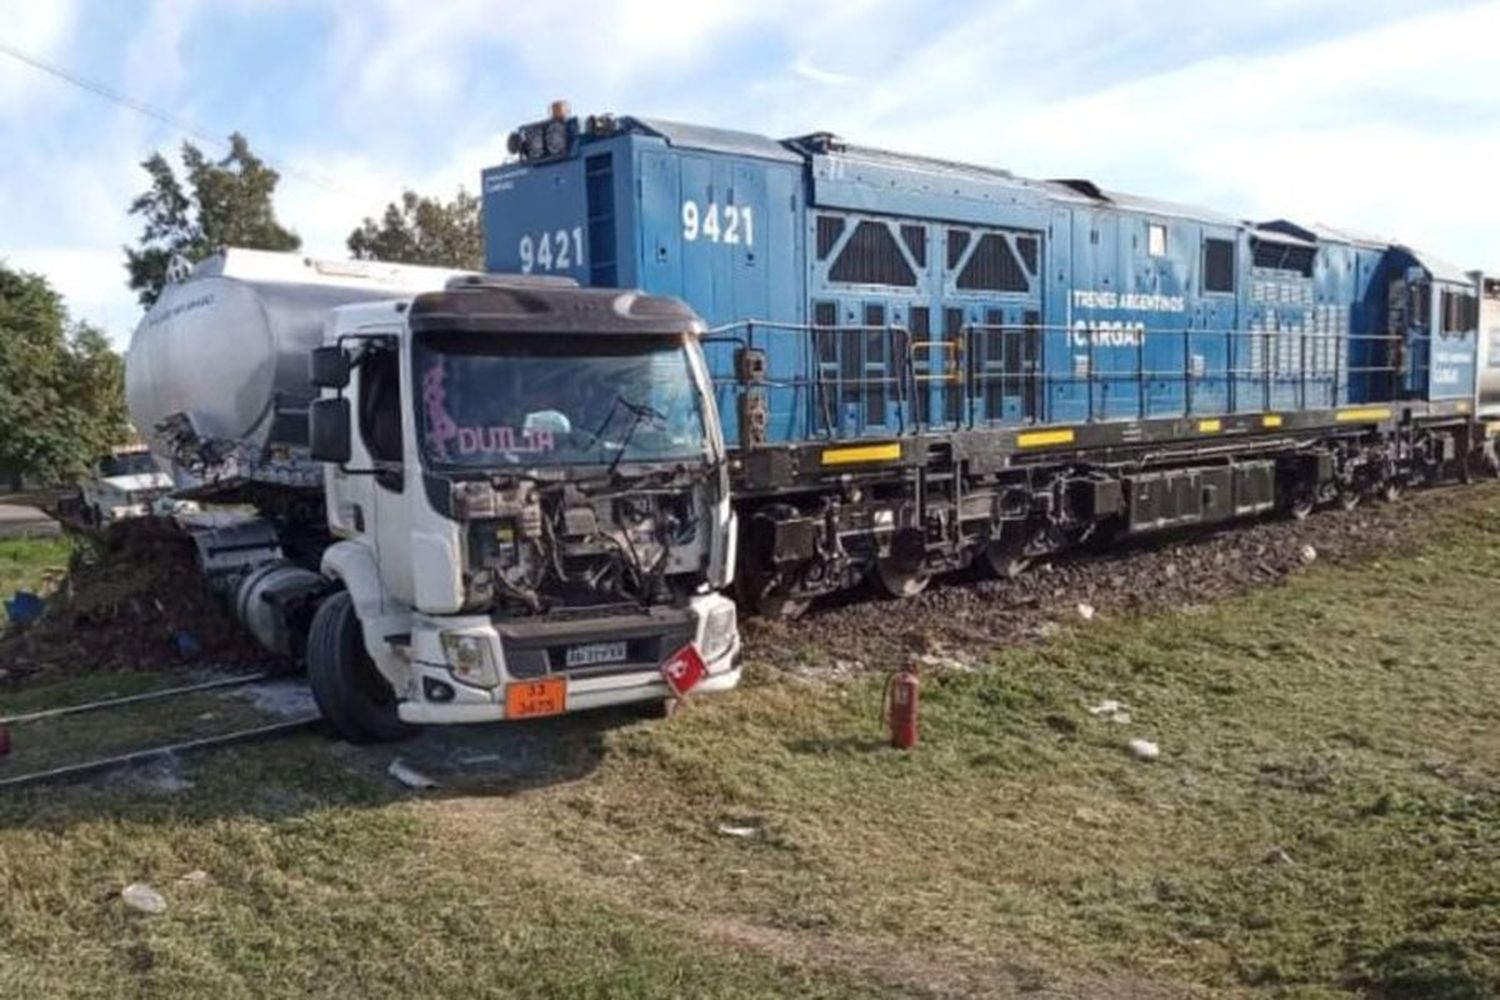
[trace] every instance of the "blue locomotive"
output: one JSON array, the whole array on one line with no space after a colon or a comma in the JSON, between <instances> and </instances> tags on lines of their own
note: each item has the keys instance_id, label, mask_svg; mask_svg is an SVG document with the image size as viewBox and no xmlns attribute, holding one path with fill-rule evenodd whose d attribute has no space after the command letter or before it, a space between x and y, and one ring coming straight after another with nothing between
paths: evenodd
<instances>
[{"instance_id":1,"label":"blue locomotive","mask_svg":"<svg viewBox=\"0 0 1500 1000\"><path fill-rule=\"evenodd\" d=\"M739 583L746 598L767 613L796 612L811 598L868 579L892 595L913 595L937 572L980 561L1002 574L1100 533L1133 534L1284 509L1294 515L1489 465L1496 453L1477 405L1481 279L1411 248L1347 232L1281 220L1254 224L1176 204L1106 191L1085 180L1035 181L994 169L851 146L826 133L786 139L630 117L573 118L562 108L510 136L516 160L483 172L487 268L564 275L590 285L635 287L684 299L714 328L704 342L731 459L741 531Z\"/></svg>"}]
</instances>

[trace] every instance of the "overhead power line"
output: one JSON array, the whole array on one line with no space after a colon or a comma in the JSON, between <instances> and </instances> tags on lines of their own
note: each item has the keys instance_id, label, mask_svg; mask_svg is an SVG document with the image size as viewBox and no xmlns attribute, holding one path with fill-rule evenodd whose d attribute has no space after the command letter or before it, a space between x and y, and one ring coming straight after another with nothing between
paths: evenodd
<instances>
[{"instance_id":1,"label":"overhead power line","mask_svg":"<svg viewBox=\"0 0 1500 1000\"><path fill-rule=\"evenodd\" d=\"M180 133L215 146L223 146L224 140L207 129L156 105L132 97L106 85L83 77L59 65L0 41L0 52L37 71L54 77L91 94L161 123ZM263 156L266 163L283 176L291 177L330 191L338 191L337 186L311 173L277 163Z\"/></svg>"}]
</instances>

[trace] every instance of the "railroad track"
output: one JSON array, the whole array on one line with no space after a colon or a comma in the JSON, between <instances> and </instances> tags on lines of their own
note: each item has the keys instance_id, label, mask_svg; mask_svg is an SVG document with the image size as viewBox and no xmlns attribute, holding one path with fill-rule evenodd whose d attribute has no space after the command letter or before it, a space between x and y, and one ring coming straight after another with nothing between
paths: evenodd
<instances>
[{"instance_id":1,"label":"railroad track","mask_svg":"<svg viewBox=\"0 0 1500 1000\"><path fill-rule=\"evenodd\" d=\"M13 775L0 775L0 790L85 776L162 757L252 742L308 729L321 720L321 714L312 713L298 718L236 729L221 733L172 742L70 764ZM244 687L279 678L279 674L269 671L253 673L114 698L47 709L0 718L0 750L8 752L12 743L11 728L17 726L27 726L63 717L91 713L104 713L204 692Z\"/></svg>"}]
</instances>

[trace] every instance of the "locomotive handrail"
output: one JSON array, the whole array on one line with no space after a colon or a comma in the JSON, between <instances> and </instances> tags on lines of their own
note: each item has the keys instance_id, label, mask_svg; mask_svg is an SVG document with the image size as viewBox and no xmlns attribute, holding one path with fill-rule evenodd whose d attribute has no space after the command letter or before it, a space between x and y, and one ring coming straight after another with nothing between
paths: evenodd
<instances>
[{"instance_id":1,"label":"locomotive handrail","mask_svg":"<svg viewBox=\"0 0 1500 1000\"><path fill-rule=\"evenodd\" d=\"M1059 403L1082 404L1082 423L1120 416L1111 402L1111 388L1127 382L1135 387L1135 413L1140 420L1153 417L1153 383L1161 384L1160 399L1177 399L1175 414L1197 416L1242 412L1243 393L1258 394L1259 410L1275 410L1278 393L1291 392L1285 407L1306 409L1324 393L1328 409L1343 405L1355 379L1384 377L1385 398L1394 398L1401 375L1421 375L1431 366L1427 351L1409 352L1401 363L1402 346L1429 343L1432 336L1306 329L1203 327L1135 327L1131 344L1103 344L1095 333L1067 325L1032 323L966 324L948 336L915 340L907 325L818 324L747 320L711 329L704 342L732 342L753 348L774 336L800 336L801 375L788 378L771 372L755 386L792 392L808 415L811 437L835 438L852 432L898 434L927 429L1052 423ZM1177 341L1182 363L1171 368L1146 367L1148 343L1165 338ZM1210 366L1199 346L1204 338L1224 338L1224 365ZM1080 364L1061 368L1047 362L1057 349L1078 351ZM880 333L879 360L869 360L870 342L835 339ZM1116 367L1121 357L1106 353L1133 346L1133 364ZM715 387L742 387L737 377L716 377ZM1205 391L1217 404L1200 410Z\"/></svg>"}]
</instances>

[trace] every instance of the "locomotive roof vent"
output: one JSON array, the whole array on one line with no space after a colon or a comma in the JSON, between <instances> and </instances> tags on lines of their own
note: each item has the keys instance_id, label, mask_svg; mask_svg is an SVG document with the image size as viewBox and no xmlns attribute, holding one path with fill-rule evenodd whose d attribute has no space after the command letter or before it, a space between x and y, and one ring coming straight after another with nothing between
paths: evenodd
<instances>
[{"instance_id":1,"label":"locomotive roof vent","mask_svg":"<svg viewBox=\"0 0 1500 1000\"><path fill-rule=\"evenodd\" d=\"M1086 179L1057 179L1052 182L1059 184L1087 197L1099 201L1107 202L1111 200L1095 183Z\"/></svg>"}]
</instances>

